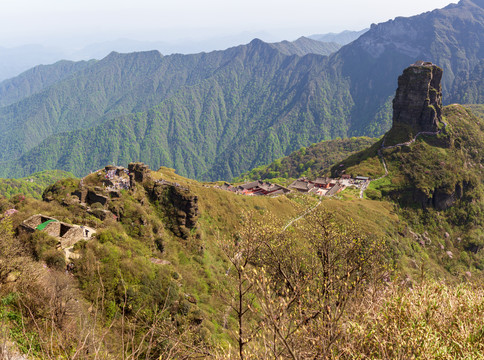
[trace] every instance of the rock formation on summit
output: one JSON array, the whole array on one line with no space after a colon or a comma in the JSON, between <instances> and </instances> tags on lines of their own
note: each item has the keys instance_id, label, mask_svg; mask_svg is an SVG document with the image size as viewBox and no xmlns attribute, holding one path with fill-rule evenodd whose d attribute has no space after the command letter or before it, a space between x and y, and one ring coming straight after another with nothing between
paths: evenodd
<instances>
[{"instance_id":1,"label":"rock formation on summit","mask_svg":"<svg viewBox=\"0 0 484 360\"><path fill-rule=\"evenodd\" d=\"M393 118L392 135L395 136L395 132L406 132L408 136L408 140L420 132L434 132L438 131L438 125L441 121L442 107L442 100L441 81L443 72L441 68L429 62L418 61L404 70L402 75L398 79L398 88L393 103ZM403 134L398 137L402 138Z\"/></svg>"},{"instance_id":2,"label":"rock formation on summit","mask_svg":"<svg viewBox=\"0 0 484 360\"><path fill-rule=\"evenodd\" d=\"M188 239L192 230L197 229L197 221L200 214L198 206L198 197L187 188L182 187L178 184L162 180L155 182L149 192L153 201L161 206L170 229L175 235L184 239Z\"/></svg>"}]
</instances>

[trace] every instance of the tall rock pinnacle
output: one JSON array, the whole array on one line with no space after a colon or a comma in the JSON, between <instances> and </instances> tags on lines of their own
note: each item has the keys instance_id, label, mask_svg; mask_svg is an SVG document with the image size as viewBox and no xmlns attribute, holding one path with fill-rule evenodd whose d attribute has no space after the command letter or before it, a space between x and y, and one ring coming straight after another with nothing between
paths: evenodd
<instances>
[{"instance_id":1,"label":"tall rock pinnacle","mask_svg":"<svg viewBox=\"0 0 484 360\"><path fill-rule=\"evenodd\" d=\"M392 138L407 139L409 140L419 132L425 131L434 132L438 130L438 125L441 121L442 107L442 100L441 81L443 70L439 67L429 62L418 61L404 70L402 75L398 79L398 88L393 103L393 125L390 132Z\"/></svg>"}]
</instances>

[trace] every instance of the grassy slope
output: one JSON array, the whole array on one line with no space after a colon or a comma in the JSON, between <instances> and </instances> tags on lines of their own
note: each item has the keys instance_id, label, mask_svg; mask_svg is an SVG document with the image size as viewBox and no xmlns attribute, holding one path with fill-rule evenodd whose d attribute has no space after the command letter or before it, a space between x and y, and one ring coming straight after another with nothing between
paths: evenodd
<instances>
[{"instance_id":1,"label":"grassy slope","mask_svg":"<svg viewBox=\"0 0 484 360\"><path fill-rule=\"evenodd\" d=\"M449 125L446 132L437 136L427 136L419 137L415 143L408 147L382 150L384 155L390 175L386 183L390 182L400 188L407 186L415 187L427 193L432 190L444 188L452 189L457 181L482 181L482 171L479 167L482 163L482 155L478 152L484 144L484 126L481 120L460 105L452 105L444 108L444 119ZM349 158L333 167L333 171L343 168L349 173L357 173L375 178L384 175L384 169L377 155L377 150L381 145L381 141L372 147Z\"/></svg>"},{"instance_id":2,"label":"grassy slope","mask_svg":"<svg viewBox=\"0 0 484 360\"><path fill-rule=\"evenodd\" d=\"M21 212L14 217L14 226L31 214L38 213L53 216L62 221L96 227L100 234L98 240L91 241L81 252L86 260L95 255L101 262L100 273L103 277L107 301L114 301L117 291L114 284L121 275L129 288L133 288L139 299L150 298L156 287L148 289L136 280L141 276L153 277L155 282L177 284L177 296L183 299L186 294L196 297L197 305L190 305L190 314L200 312L204 319L204 326L216 342L228 342L228 334L221 326L221 309L225 306L220 294L221 287L227 281L225 273L229 265L219 246L221 239L230 239L240 226L244 213L254 212L276 227L282 227L291 219L298 216L317 202L316 198L297 194L273 198L242 196L212 188L210 184L204 184L177 175L172 169L161 168L159 172L153 173L154 178L162 178L190 188L191 192L199 197L200 218L198 222L201 241L194 237L182 240L173 235L166 227L158 209L147 200L141 188L134 194L123 192L122 205L125 217L119 224L108 219L103 222L87 214L77 206L62 207L56 200L49 203L28 199L15 205ZM397 234L401 225L391 203L360 199L346 195L342 200L324 200L320 206L330 213L335 213L343 222L351 218L358 223L362 231L384 237L393 243L392 248L406 242ZM82 261L77 265L81 287L89 300L94 301L93 279L87 270L88 264ZM56 185L59 202L64 198L64 194L76 188L79 180L66 180ZM164 252L160 253L153 244L153 236L163 238ZM161 266L150 264L148 258L159 258L169 261L168 265ZM96 184L95 173L86 179L85 183ZM398 257L403 259L407 250L403 249ZM142 221L145 225L138 227Z\"/></svg>"},{"instance_id":3,"label":"grassy slope","mask_svg":"<svg viewBox=\"0 0 484 360\"><path fill-rule=\"evenodd\" d=\"M119 223L114 223L109 220L103 222L88 215L76 206L62 207L56 201L48 203L28 199L23 203L16 204L21 213L15 216L14 225L26 217L39 212L70 223L84 224L95 227L103 234L98 241L91 242L85 251L92 253L103 263L100 272L104 279L108 301L114 301L117 289L112 284L117 281L119 274L124 278L129 287L139 289L137 294L143 293L146 299L156 295L151 292L158 290L152 284L150 288L140 285L138 277L144 276L153 277L155 282L176 284L176 298L191 310L188 316L202 315L205 320L203 328L210 333L213 341L223 344L229 341L228 333L221 325L225 305L220 295L221 287L227 281L225 273L229 265L218 245L223 238L231 238L239 226L244 212L255 212L261 215L277 214L275 222L281 226L308 206L284 197L275 198L238 196L177 175L173 169L161 168L159 172L152 173L154 179L162 178L190 188L191 192L199 197L199 207L201 215L198 221L201 242L194 236L187 240L178 239L164 225L163 216L155 205L150 203L142 189L133 194L123 192L122 204L126 218ZM79 278L86 297L93 301L91 287L95 283L87 273L79 272ZM69 180L57 187L58 198L60 202L65 193L77 188L77 180ZM164 253L159 252L153 244L153 236L163 237ZM151 264L147 259L160 258L170 263L162 266ZM96 172L85 179L85 184L97 185ZM197 305L188 304L184 298L188 294L197 300ZM141 235L135 230L140 224L140 219L144 219L145 223ZM160 290L158 297L166 295L166 289ZM84 269L83 263L76 266ZM160 229L154 234L154 227ZM316 200L309 200L310 205ZM140 295L138 302L143 301Z\"/></svg>"}]
</instances>

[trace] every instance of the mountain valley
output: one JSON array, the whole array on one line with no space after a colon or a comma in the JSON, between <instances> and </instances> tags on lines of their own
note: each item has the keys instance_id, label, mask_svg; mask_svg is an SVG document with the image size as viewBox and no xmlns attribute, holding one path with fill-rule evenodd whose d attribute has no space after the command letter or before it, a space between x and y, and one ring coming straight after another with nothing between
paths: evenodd
<instances>
[{"instance_id":1,"label":"mountain valley","mask_svg":"<svg viewBox=\"0 0 484 360\"><path fill-rule=\"evenodd\" d=\"M128 54L111 54L103 60L79 65L81 69L61 64L37 69L52 74L44 86L33 75L24 74L22 82L12 79L0 86L9 87L10 100L2 95L0 114L2 176L17 177L48 169L62 169L80 176L107 163L125 164L134 160L142 161L154 168L164 165L175 168L182 175L205 180L231 179L252 168L266 164L293 151L319 141L358 135L381 136L391 125L391 100L396 84L388 79L395 79L401 70L414 61L425 59L444 67L444 102L479 102L482 95L480 68L482 59L483 9L478 2L463 0L458 4L409 18L400 18L374 26L359 38L328 57L314 54L292 55L292 51L256 40L247 45L205 54L161 56L157 51ZM401 28L412 28L412 36L403 35ZM25 84L13 92L14 81ZM474 28L470 38L465 26ZM100 153L95 144L105 144Z\"/></svg>"},{"instance_id":2,"label":"mountain valley","mask_svg":"<svg viewBox=\"0 0 484 360\"><path fill-rule=\"evenodd\" d=\"M484 61L484 0L462 0L456 4L407 18L399 17L358 33L329 34L334 43L317 42L317 35L271 44L255 39L248 44L208 53L163 55L156 51L121 54L114 51L103 59L38 66L0 84L0 187L0 359L167 359L484 359L484 92L482 72Z\"/></svg>"}]
</instances>

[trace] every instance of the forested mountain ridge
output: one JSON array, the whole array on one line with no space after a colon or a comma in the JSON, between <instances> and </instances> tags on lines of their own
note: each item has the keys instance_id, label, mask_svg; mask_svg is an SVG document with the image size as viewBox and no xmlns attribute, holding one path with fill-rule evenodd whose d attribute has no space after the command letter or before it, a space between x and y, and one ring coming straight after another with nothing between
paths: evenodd
<instances>
[{"instance_id":1,"label":"forested mountain ridge","mask_svg":"<svg viewBox=\"0 0 484 360\"><path fill-rule=\"evenodd\" d=\"M303 147L287 156L276 160L270 164L255 168L243 174L234 181L257 180L261 179L270 181L274 179L281 180L296 179L302 176L312 179L327 174L331 166L340 161L345 159L352 154L363 150L369 147L377 141L377 138L359 137L352 138L329 140L314 144L308 147Z\"/></svg>"},{"instance_id":2,"label":"forested mountain ridge","mask_svg":"<svg viewBox=\"0 0 484 360\"><path fill-rule=\"evenodd\" d=\"M157 167L161 165L173 166L181 172L200 177L213 166L217 164L216 156L224 159L218 165L224 165L231 161L230 167L223 169L226 178L252 166L252 161L258 157L262 163L271 161L274 153L284 155L284 143L293 143L298 149L308 139L319 140L321 136L328 138L345 135L344 110L322 100L321 87L334 98L346 99L349 95L342 89L332 89L330 84L337 80L325 74L321 76L309 76L307 68L314 70L321 60L321 56L311 55L302 58L294 56L288 58L261 41L255 40L249 46L239 49L239 53L230 64L219 69L214 76L196 85L183 87L178 92L176 97L169 98L149 111L108 120L96 127L51 137L16 161L7 170L9 174L18 173L14 167L32 170L46 166L68 168L77 174L87 172L102 163L110 162L123 163L135 157ZM298 129L297 120L304 113L305 127ZM309 102L311 92L321 103ZM272 62L264 66L261 57L269 58ZM287 67L296 67L289 78ZM339 124L329 123L335 117L341 120ZM228 95L223 86L230 86L232 90ZM249 57L255 60L243 63L242 59ZM255 78L246 72L258 72ZM280 63L278 71L275 63ZM246 147L249 142L253 146Z\"/></svg>"},{"instance_id":3,"label":"forested mountain ridge","mask_svg":"<svg viewBox=\"0 0 484 360\"><path fill-rule=\"evenodd\" d=\"M329 55L335 52L341 48L341 45L335 42L325 42L309 38L303 36L292 42L286 41L275 43L271 43L272 46L280 51L284 54L289 55L294 55L303 56L309 54Z\"/></svg>"},{"instance_id":4,"label":"forested mountain ridge","mask_svg":"<svg viewBox=\"0 0 484 360\"><path fill-rule=\"evenodd\" d=\"M222 93L225 101L239 108L236 113L237 123L241 123L241 117L247 116L241 106L250 99L260 99L260 94L268 84L288 80L283 86L291 86L281 94L295 94L319 79L308 78L307 70L312 67L311 72L321 72L325 57L310 54L308 59L284 55L271 46L259 40L255 40L247 45L207 54L162 56L157 52L122 54L113 53L109 56L65 80L15 104L0 108L0 140L4 148L1 160L20 156L44 139L54 134L94 126L120 115L141 112L168 100L187 104L192 111L189 99L183 98L184 94L190 93L189 88L195 86L202 88L206 86L206 81L216 82ZM269 104L267 112L282 111L282 107ZM275 94L266 94L271 98L279 98L285 95ZM344 132L340 131L327 136L344 136ZM199 98L196 103L205 103L207 99ZM290 99L284 99L288 104ZM302 105L296 102L296 106ZM341 106L337 104L333 108Z\"/></svg>"},{"instance_id":5,"label":"forested mountain ridge","mask_svg":"<svg viewBox=\"0 0 484 360\"><path fill-rule=\"evenodd\" d=\"M16 103L0 108L0 133L2 176L19 176L52 167L74 172L78 176L107 162L125 163L134 160L144 161L154 168L163 165L175 167L181 174L202 179L229 179L254 167L266 164L304 146L327 139L357 135L379 136L390 127L391 111L390 100L397 84L392 80L409 64L423 58L442 65L445 71L459 76L446 75L444 82L447 96L443 101L481 98L478 66L483 57L484 9L471 1L463 0L458 4L409 18L400 18L374 26L357 40L328 57L314 54L302 56L284 54L275 46L256 39L249 44L211 53L163 56L156 51L127 54L114 53L35 94Z\"/></svg>"},{"instance_id":6,"label":"forested mountain ridge","mask_svg":"<svg viewBox=\"0 0 484 360\"><path fill-rule=\"evenodd\" d=\"M31 69L26 71L15 77L0 82L0 106L4 106L12 104L41 91L51 85L65 79L89 66L94 64L97 60L83 61L77 61L61 60L50 65L38 65ZM340 49L342 45L332 42L323 42L305 37L301 37L294 41L283 41L269 44L274 48L286 55L294 55L303 56L309 54L329 55Z\"/></svg>"},{"instance_id":7,"label":"forested mountain ridge","mask_svg":"<svg viewBox=\"0 0 484 360\"><path fill-rule=\"evenodd\" d=\"M43 192L46 188L59 180L73 177L72 173L56 170L51 170L47 171L32 174L26 178L14 179L0 179L0 195L9 199L16 195L20 195L29 196L40 200Z\"/></svg>"},{"instance_id":8,"label":"forested mountain ridge","mask_svg":"<svg viewBox=\"0 0 484 360\"><path fill-rule=\"evenodd\" d=\"M49 86L65 79L77 72L93 64L96 60L75 62L71 61L62 60L50 65L40 65L28 70L13 78L0 82L0 106L4 106L12 104L41 91Z\"/></svg>"},{"instance_id":9,"label":"forested mountain ridge","mask_svg":"<svg viewBox=\"0 0 484 360\"><path fill-rule=\"evenodd\" d=\"M452 4L442 9L438 9L408 18L399 17L381 24L373 24L370 30L349 45L345 46L330 58L332 66L341 66L341 76L351 78L351 93L355 103L349 122L355 125L352 134L381 135L382 122L386 131L391 127L391 99L397 84L387 79L396 79L403 69L417 60L430 61L442 67L445 73L442 84L444 93L444 104L476 102L483 97L482 76L479 81L479 73L484 57L484 9L481 1L462 0L457 4ZM473 84L466 84L469 78Z\"/></svg>"}]
</instances>

